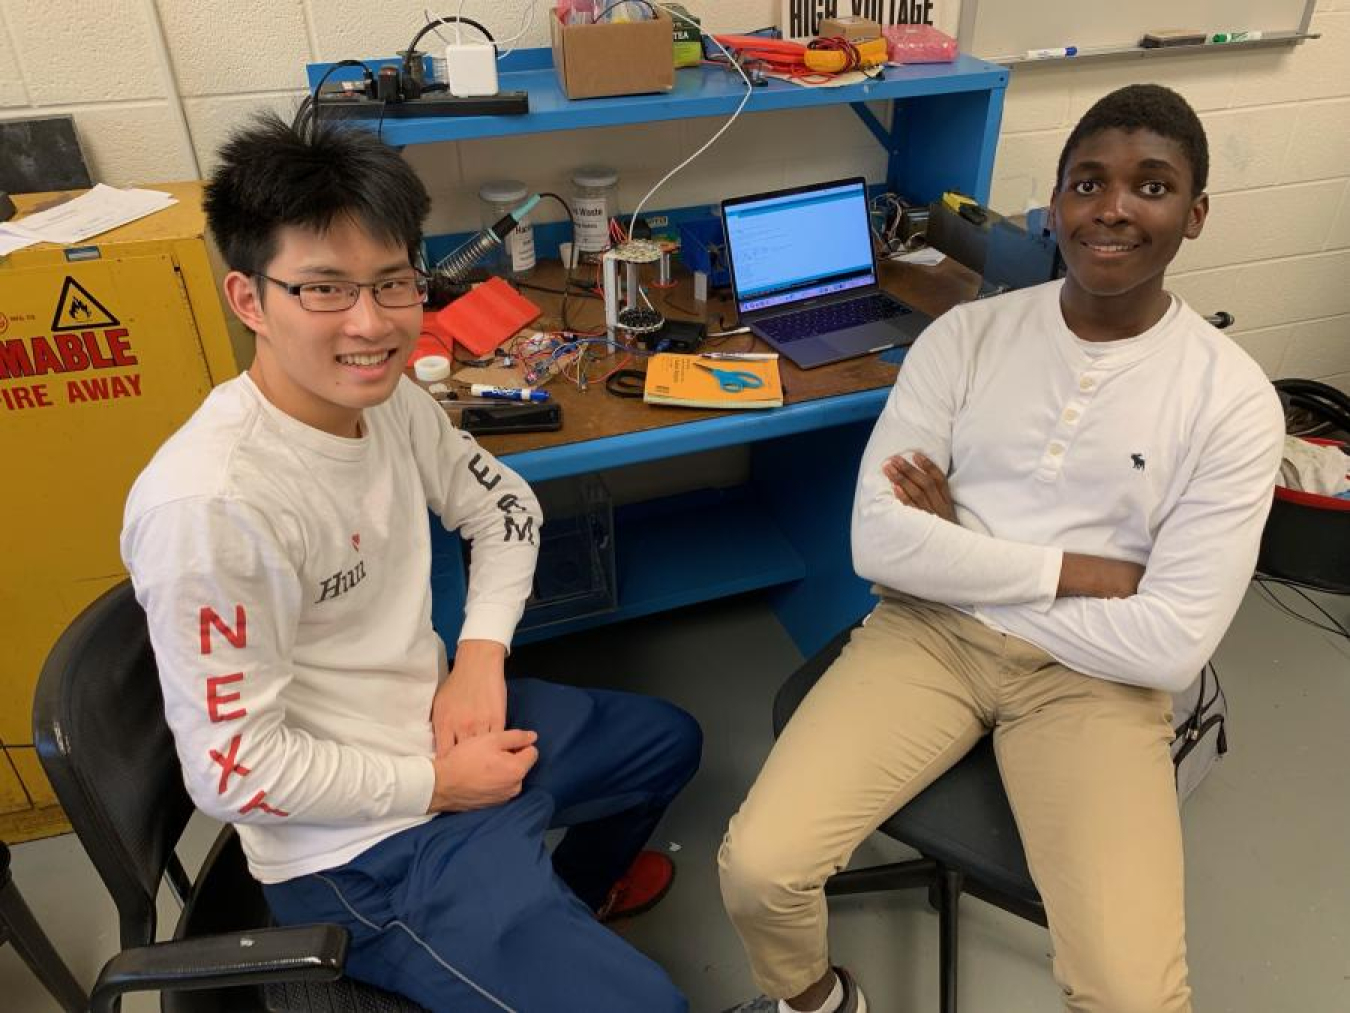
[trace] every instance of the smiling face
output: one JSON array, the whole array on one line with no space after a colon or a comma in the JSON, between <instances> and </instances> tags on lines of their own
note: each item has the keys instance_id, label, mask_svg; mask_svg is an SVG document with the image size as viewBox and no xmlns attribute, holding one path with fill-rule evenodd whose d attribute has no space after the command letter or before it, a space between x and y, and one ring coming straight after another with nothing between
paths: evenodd
<instances>
[{"instance_id":1,"label":"smiling face","mask_svg":"<svg viewBox=\"0 0 1350 1013\"><path fill-rule=\"evenodd\" d=\"M375 303L371 288L363 288L355 305L342 312L313 312L280 285L236 271L226 277L225 290L232 309L257 337L255 359L248 372L265 396L278 408L307 425L338 436L357 437L362 409L380 404L392 395L417 339L422 319L422 305L391 309ZM415 275L405 247L375 239L355 221L337 219L325 233L288 226L277 231L277 253L263 273L286 284L345 281L368 283Z\"/></svg>"},{"instance_id":2,"label":"smiling face","mask_svg":"<svg viewBox=\"0 0 1350 1013\"><path fill-rule=\"evenodd\" d=\"M1194 194L1192 168L1179 143L1146 129L1127 131L1114 128L1087 135L1069 154L1051 206L1051 221L1068 271L1062 301L1067 312L1134 321L1150 317L1143 330L1162 315L1168 302L1162 287L1164 273L1184 239L1199 236L1208 210L1208 197Z\"/></svg>"}]
</instances>

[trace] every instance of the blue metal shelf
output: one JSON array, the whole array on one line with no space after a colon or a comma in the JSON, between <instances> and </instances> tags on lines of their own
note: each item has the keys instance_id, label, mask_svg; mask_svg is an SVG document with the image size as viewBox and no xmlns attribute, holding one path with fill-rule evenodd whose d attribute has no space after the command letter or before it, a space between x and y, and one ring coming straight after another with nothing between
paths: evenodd
<instances>
[{"instance_id":1,"label":"blue metal shelf","mask_svg":"<svg viewBox=\"0 0 1350 1013\"><path fill-rule=\"evenodd\" d=\"M694 509L682 509L683 496L641 504L638 509L619 508L615 525L616 574L619 602L616 610L561 622L519 629L515 641L523 643L670 610L696 603L797 581L806 576L806 563L748 489L728 490L723 500Z\"/></svg>"},{"instance_id":2,"label":"blue metal shelf","mask_svg":"<svg viewBox=\"0 0 1350 1013\"><path fill-rule=\"evenodd\" d=\"M958 189L987 202L1008 69L962 55L954 63L886 67L879 79L846 87L810 88L775 80L755 90L746 108L746 113L840 105L850 105L890 154L887 184L921 202L935 199L944 189ZM571 101L562 93L548 48L513 53L501 62L500 89L527 91L531 112L518 116L432 117L384 120L380 126L382 137L395 146L480 139L731 114L744 96L742 80L721 68L706 66L677 70L673 90L669 93ZM890 101L895 109L889 125L880 121L866 103ZM332 64L320 63L307 66L308 83L312 88ZM330 83L360 76L356 68L343 68L331 74ZM364 61L371 70L396 61L382 58Z\"/></svg>"},{"instance_id":3,"label":"blue metal shelf","mask_svg":"<svg viewBox=\"0 0 1350 1013\"><path fill-rule=\"evenodd\" d=\"M730 114L745 96L741 78L718 67L685 68L677 71L672 92L571 101L562 92L551 61L550 49L531 49L505 57L499 79L501 91L522 90L529 93L530 113L518 116L434 117L386 120L381 127L384 139L397 146L537 133ZM746 107L746 113L1005 89L1009 71L966 55L953 63L886 67L881 80L839 88L808 88L773 79L755 91ZM311 88L331 64L319 62L306 68ZM330 76L330 82L358 77L357 70L346 67ZM392 60L366 61L373 69Z\"/></svg>"}]
</instances>

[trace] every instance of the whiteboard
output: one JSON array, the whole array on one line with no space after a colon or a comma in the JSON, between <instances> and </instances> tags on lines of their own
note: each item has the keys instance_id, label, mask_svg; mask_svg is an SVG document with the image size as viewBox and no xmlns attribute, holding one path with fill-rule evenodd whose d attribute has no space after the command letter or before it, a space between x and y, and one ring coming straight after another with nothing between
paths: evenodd
<instances>
[{"instance_id":1,"label":"whiteboard","mask_svg":"<svg viewBox=\"0 0 1350 1013\"><path fill-rule=\"evenodd\" d=\"M1076 46L1081 57L1135 51L1144 33L1161 29L1191 29L1210 33L1241 30L1263 32L1263 42L1270 37L1290 39L1307 33L1316 0L963 0L958 38L962 52L1004 64L1025 59L1028 50Z\"/></svg>"}]
</instances>

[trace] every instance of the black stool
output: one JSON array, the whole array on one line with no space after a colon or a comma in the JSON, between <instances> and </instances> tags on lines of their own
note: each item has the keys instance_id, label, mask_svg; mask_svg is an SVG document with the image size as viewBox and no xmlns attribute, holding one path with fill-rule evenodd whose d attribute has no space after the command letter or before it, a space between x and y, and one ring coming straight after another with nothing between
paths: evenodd
<instances>
[{"instance_id":1,"label":"black stool","mask_svg":"<svg viewBox=\"0 0 1350 1013\"><path fill-rule=\"evenodd\" d=\"M878 827L881 832L919 851L923 857L910 861L842 872L826 883L826 894L833 896L873 891L920 887L927 888L930 902L938 911L940 930L940 1008L943 1013L957 1012L958 912L960 897L964 892L1045 927L1045 910L1027 867L1023 848L997 767L990 736L985 736L970 752L919 795ZM775 699L773 717L775 736L779 735L805 696L840 653L851 635L852 628L842 633L801 666L782 686Z\"/></svg>"}]
</instances>

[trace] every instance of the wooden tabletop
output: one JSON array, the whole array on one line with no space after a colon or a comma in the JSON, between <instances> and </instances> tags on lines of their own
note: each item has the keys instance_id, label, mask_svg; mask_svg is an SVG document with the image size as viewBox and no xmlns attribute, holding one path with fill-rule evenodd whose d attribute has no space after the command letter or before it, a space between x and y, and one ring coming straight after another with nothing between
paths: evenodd
<instances>
[{"instance_id":1,"label":"wooden tabletop","mask_svg":"<svg viewBox=\"0 0 1350 1013\"><path fill-rule=\"evenodd\" d=\"M725 411L649 405L638 398L621 398L607 393L603 383L593 380L584 392L568 379L556 378L546 388L563 411L563 427L560 431L480 437L481 444L499 456L670 426L731 414ZM882 361L877 353L807 370L800 369L785 358L780 360L786 405L893 385L899 367ZM883 288L920 310L935 317L958 302L972 298L978 289L979 277L948 258L936 268L886 262L880 266ZM650 290L654 305L669 319L694 319L706 322L710 331L736 327L736 311L728 299L709 299L702 314L692 296L691 277L682 276L674 290ZM569 324L578 331L603 329L603 305L598 299L574 295L568 299ZM521 293L545 310L532 329L558 328L560 296L527 288ZM713 340L706 349L722 351L772 351L751 334ZM561 289L561 267L555 262L541 262L528 284ZM598 379L617 366L624 355L590 359L587 374ZM627 365L641 369L641 362L636 358Z\"/></svg>"}]
</instances>

